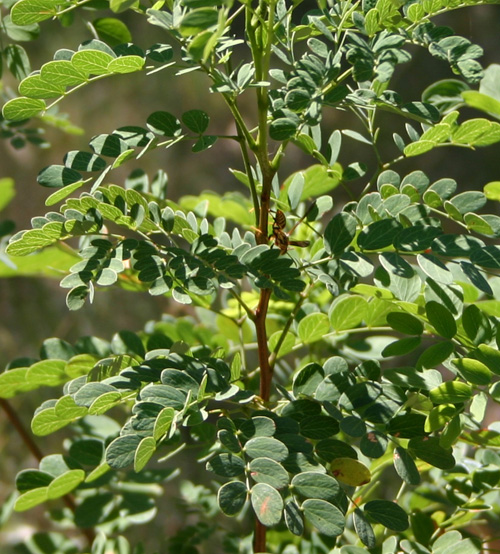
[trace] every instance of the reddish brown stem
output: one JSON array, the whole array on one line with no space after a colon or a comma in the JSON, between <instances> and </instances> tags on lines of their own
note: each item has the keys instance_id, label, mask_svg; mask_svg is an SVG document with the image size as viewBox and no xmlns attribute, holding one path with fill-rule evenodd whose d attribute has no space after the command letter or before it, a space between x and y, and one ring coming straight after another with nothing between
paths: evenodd
<instances>
[{"instance_id":1,"label":"reddish brown stem","mask_svg":"<svg viewBox=\"0 0 500 554\"><path fill-rule=\"evenodd\" d=\"M29 450L40 463L44 455L43 454L34 441L32 437L26 430L17 414L8 401L4 399L0 399L0 405L3 410L21 438ZM95 539L95 534L92 528L80 529L87 539L90 547ZM67 494L62 498L67 507L74 513L76 508L73 498Z\"/></svg>"},{"instance_id":2,"label":"reddish brown stem","mask_svg":"<svg viewBox=\"0 0 500 554\"><path fill-rule=\"evenodd\" d=\"M269 354L266 329L266 319L269 302L271 294L271 289L262 289L260 295L260 300L255 312L255 322L257 339L260 370L260 396L264 402L269 401L271 388L272 376L272 368L269 362Z\"/></svg>"},{"instance_id":3,"label":"reddish brown stem","mask_svg":"<svg viewBox=\"0 0 500 554\"><path fill-rule=\"evenodd\" d=\"M266 534L267 528L263 525L262 525L258 519L255 520L254 543L254 554L266 552Z\"/></svg>"}]
</instances>

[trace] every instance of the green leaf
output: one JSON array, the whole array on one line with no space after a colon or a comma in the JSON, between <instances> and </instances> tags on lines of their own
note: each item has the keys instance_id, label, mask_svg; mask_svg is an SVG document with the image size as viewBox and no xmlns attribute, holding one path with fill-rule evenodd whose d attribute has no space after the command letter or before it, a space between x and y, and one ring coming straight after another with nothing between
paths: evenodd
<instances>
[{"instance_id":1,"label":"green leaf","mask_svg":"<svg viewBox=\"0 0 500 554\"><path fill-rule=\"evenodd\" d=\"M318 440L327 438L338 433L339 431L339 424L334 418L319 414L321 415L307 416L300 420L300 433L306 438Z\"/></svg>"},{"instance_id":2,"label":"green leaf","mask_svg":"<svg viewBox=\"0 0 500 554\"><path fill-rule=\"evenodd\" d=\"M387 315L387 323L395 330L405 334L412 335L420 335L424 332L424 327L421 321L416 317L410 314L403 312L392 312Z\"/></svg>"},{"instance_id":3,"label":"green leaf","mask_svg":"<svg viewBox=\"0 0 500 554\"><path fill-rule=\"evenodd\" d=\"M361 323L368 313L368 305L366 300L364 297L352 295L346 295L336 298L333 302L329 312L329 316L330 322L334 330L338 332L356 328Z\"/></svg>"},{"instance_id":4,"label":"green leaf","mask_svg":"<svg viewBox=\"0 0 500 554\"><path fill-rule=\"evenodd\" d=\"M58 188L82 182L82 175L77 171L61 165L51 165L42 170L39 174L37 178L38 183L45 187Z\"/></svg>"},{"instance_id":5,"label":"green leaf","mask_svg":"<svg viewBox=\"0 0 500 554\"><path fill-rule=\"evenodd\" d=\"M280 522L284 506L283 499L278 491L266 483L257 483L251 490L251 503L257 517L262 525L269 527L276 525Z\"/></svg>"},{"instance_id":6,"label":"green leaf","mask_svg":"<svg viewBox=\"0 0 500 554\"><path fill-rule=\"evenodd\" d=\"M378 458L382 457L385 453L388 445L388 440L386 436L378 431L370 431L362 436L360 443L360 449L362 453L366 456L373 458Z\"/></svg>"},{"instance_id":7,"label":"green leaf","mask_svg":"<svg viewBox=\"0 0 500 554\"><path fill-rule=\"evenodd\" d=\"M453 404L465 402L473 396L472 387L468 384L456 381L447 381L429 391L430 400L435 404Z\"/></svg>"},{"instance_id":8,"label":"green leaf","mask_svg":"<svg viewBox=\"0 0 500 554\"><path fill-rule=\"evenodd\" d=\"M19 45L15 44L8 44L3 50L3 56L4 56L6 65L15 78L20 81L28 76L31 71L30 61L27 53L25 49ZM6 24L7 17L3 20Z\"/></svg>"},{"instance_id":9,"label":"green leaf","mask_svg":"<svg viewBox=\"0 0 500 554\"><path fill-rule=\"evenodd\" d=\"M113 47L122 44L128 43L132 41L132 36L126 25L122 21L115 18L106 17L95 19L92 24L100 39Z\"/></svg>"},{"instance_id":10,"label":"green leaf","mask_svg":"<svg viewBox=\"0 0 500 554\"><path fill-rule=\"evenodd\" d=\"M417 436L424 436L424 429L425 415L410 412L408 413L397 415L391 419L387 427L387 431L394 436L405 438L411 438Z\"/></svg>"},{"instance_id":11,"label":"green leaf","mask_svg":"<svg viewBox=\"0 0 500 554\"><path fill-rule=\"evenodd\" d=\"M304 472L294 476L291 483L291 490L304 498L313 498L325 500L332 503L337 503L341 492L338 482L332 477L328 475L312 471L310 472Z\"/></svg>"},{"instance_id":12,"label":"green leaf","mask_svg":"<svg viewBox=\"0 0 500 554\"><path fill-rule=\"evenodd\" d=\"M407 483L411 485L418 485L420 482L420 475L413 459L407 451L402 447L399 446L394 449L393 460L395 469L399 476Z\"/></svg>"},{"instance_id":13,"label":"green leaf","mask_svg":"<svg viewBox=\"0 0 500 554\"><path fill-rule=\"evenodd\" d=\"M490 371L497 375L500 375L500 351L488 345L484 344L480 344L476 350L472 351L472 355L486 365Z\"/></svg>"},{"instance_id":14,"label":"green leaf","mask_svg":"<svg viewBox=\"0 0 500 554\"><path fill-rule=\"evenodd\" d=\"M56 412L55 407L44 409L36 413L31 423L31 428L34 434L38 436L44 436L52 433L64 427L76 419L72 417L67 419L61 418Z\"/></svg>"},{"instance_id":15,"label":"green leaf","mask_svg":"<svg viewBox=\"0 0 500 554\"><path fill-rule=\"evenodd\" d=\"M93 137L89 143L90 146L96 154L103 156L116 158L129 150L127 143L121 139L118 135L110 134L101 134Z\"/></svg>"},{"instance_id":16,"label":"green leaf","mask_svg":"<svg viewBox=\"0 0 500 554\"><path fill-rule=\"evenodd\" d=\"M446 449L440 446L438 437L416 437L411 439L408 444L408 450L415 456L423 460L433 466L442 469L452 469L455 465L455 460L453 456L451 448Z\"/></svg>"},{"instance_id":17,"label":"green leaf","mask_svg":"<svg viewBox=\"0 0 500 554\"><path fill-rule=\"evenodd\" d=\"M470 340L476 345L489 342L492 336L492 329L488 318L476 305L472 304L464 309L462 316L462 324L465 331Z\"/></svg>"},{"instance_id":18,"label":"green leaf","mask_svg":"<svg viewBox=\"0 0 500 554\"><path fill-rule=\"evenodd\" d=\"M43 65L40 71L40 75L43 80L51 82L60 87L75 86L84 83L87 79L87 75L75 67L71 61L67 60L54 60Z\"/></svg>"},{"instance_id":19,"label":"green leaf","mask_svg":"<svg viewBox=\"0 0 500 554\"><path fill-rule=\"evenodd\" d=\"M420 346L421 342L421 337L408 337L393 342L389 344L382 350L381 355L384 357L401 356L407 354L411 352Z\"/></svg>"},{"instance_id":20,"label":"green leaf","mask_svg":"<svg viewBox=\"0 0 500 554\"><path fill-rule=\"evenodd\" d=\"M174 137L180 134L182 130L179 120L173 115L168 112L162 111L152 112L147 119L147 127L155 133L169 137Z\"/></svg>"},{"instance_id":21,"label":"green leaf","mask_svg":"<svg viewBox=\"0 0 500 554\"><path fill-rule=\"evenodd\" d=\"M47 500L59 498L68 494L84 481L85 477L85 472L80 469L75 469L66 472L63 474L55 478L47 487Z\"/></svg>"},{"instance_id":22,"label":"green leaf","mask_svg":"<svg viewBox=\"0 0 500 554\"><path fill-rule=\"evenodd\" d=\"M31 383L38 385L52 386L56 386L67 381L67 376L65 372L66 362L63 360L57 360L51 359L49 360L43 360L32 365L29 369L26 375L26 380Z\"/></svg>"},{"instance_id":23,"label":"green leaf","mask_svg":"<svg viewBox=\"0 0 500 554\"><path fill-rule=\"evenodd\" d=\"M287 118L282 117L274 120L269 127L269 132L270 138L276 141L284 141L292 138L296 134L298 127L298 123L295 119Z\"/></svg>"},{"instance_id":24,"label":"green leaf","mask_svg":"<svg viewBox=\"0 0 500 554\"><path fill-rule=\"evenodd\" d=\"M57 15L57 7L65 3L61 0L22 0L15 3L11 11L11 17L14 24L22 26L29 25L49 19Z\"/></svg>"},{"instance_id":25,"label":"green leaf","mask_svg":"<svg viewBox=\"0 0 500 554\"><path fill-rule=\"evenodd\" d=\"M367 250L380 250L392 245L402 228L401 224L396 219L385 219L373 222L363 229L359 235L357 241L360 248Z\"/></svg>"},{"instance_id":26,"label":"green leaf","mask_svg":"<svg viewBox=\"0 0 500 554\"><path fill-rule=\"evenodd\" d=\"M135 452L134 463L134 469L137 473L141 471L146 465L156 451L156 440L152 437L145 437L139 444Z\"/></svg>"},{"instance_id":27,"label":"green leaf","mask_svg":"<svg viewBox=\"0 0 500 554\"><path fill-rule=\"evenodd\" d=\"M304 524L302 512L298 505L293 501L288 501L285 506L284 513L286 526L294 535L301 536L304 531Z\"/></svg>"},{"instance_id":28,"label":"green leaf","mask_svg":"<svg viewBox=\"0 0 500 554\"><path fill-rule=\"evenodd\" d=\"M183 123L190 130L195 133L200 134L204 133L208 127L210 119L207 113L201 110L190 110L183 113L181 118Z\"/></svg>"},{"instance_id":29,"label":"green leaf","mask_svg":"<svg viewBox=\"0 0 500 554\"><path fill-rule=\"evenodd\" d=\"M245 464L242 458L233 454L223 453L215 456L208 461L206 465L207 470L225 477L232 477L237 476L243 473L245 469Z\"/></svg>"},{"instance_id":30,"label":"green leaf","mask_svg":"<svg viewBox=\"0 0 500 554\"><path fill-rule=\"evenodd\" d=\"M200 8L188 11L186 15L182 19L180 23L180 30L182 35L185 36L195 35L218 24L218 10L207 7Z\"/></svg>"},{"instance_id":31,"label":"green leaf","mask_svg":"<svg viewBox=\"0 0 500 554\"><path fill-rule=\"evenodd\" d=\"M113 469L123 469L133 464L134 463L136 450L141 442L142 438L141 436L134 434L127 434L114 439L108 446L106 450L106 461Z\"/></svg>"},{"instance_id":32,"label":"green leaf","mask_svg":"<svg viewBox=\"0 0 500 554\"><path fill-rule=\"evenodd\" d=\"M139 71L143 68L145 61L144 57L133 55L129 55L127 56L122 56L115 59L110 62L107 68L109 72L114 73L121 74L125 74L134 72Z\"/></svg>"},{"instance_id":33,"label":"green leaf","mask_svg":"<svg viewBox=\"0 0 500 554\"><path fill-rule=\"evenodd\" d=\"M428 254L419 254L417 257L417 261L423 272L437 282L443 284L449 284L453 283L453 275L443 263L435 256Z\"/></svg>"},{"instance_id":34,"label":"green leaf","mask_svg":"<svg viewBox=\"0 0 500 554\"><path fill-rule=\"evenodd\" d=\"M353 519L354 527L362 543L369 548L375 548L376 544L376 539L375 534L370 524L364 514L360 509L356 508L353 514ZM351 553L355 554L355 552Z\"/></svg>"},{"instance_id":35,"label":"green leaf","mask_svg":"<svg viewBox=\"0 0 500 554\"><path fill-rule=\"evenodd\" d=\"M111 73L108 69L109 65L115 58L106 52L99 50L85 49L77 52L71 57L71 62L78 71L88 76L93 75L98 76L103 75L107 75Z\"/></svg>"},{"instance_id":36,"label":"green leaf","mask_svg":"<svg viewBox=\"0 0 500 554\"><path fill-rule=\"evenodd\" d=\"M340 167L337 163L331 169L319 164L315 164L300 172L304 180L303 190L301 196L301 201L320 196L328 193L339 185L341 181L340 177L341 173ZM298 173L293 173L286 179L280 192L280 201L288 203L288 189Z\"/></svg>"},{"instance_id":37,"label":"green leaf","mask_svg":"<svg viewBox=\"0 0 500 554\"><path fill-rule=\"evenodd\" d=\"M18 97L8 101L2 108L3 117L7 120L14 121L19 121L31 118L36 116L46 109L46 105L44 101L40 99L22 97Z\"/></svg>"},{"instance_id":38,"label":"green leaf","mask_svg":"<svg viewBox=\"0 0 500 554\"><path fill-rule=\"evenodd\" d=\"M388 528L397 532L404 532L409 526L408 516L402 508L394 502L386 500L374 500L366 503L363 507L364 513L372 520L383 525Z\"/></svg>"},{"instance_id":39,"label":"green leaf","mask_svg":"<svg viewBox=\"0 0 500 554\"><path fill-rule=\"evenodd\" d=\"M353 216L345 212L341 212L332 218L326 227L324 235L325 247L328 253L334 256L341 255L351 243L355 237L357 226L357 221Z\"/></svg>"},{"instance_id":40,"label":"green leaf","mask_svg":"<svg viewBox=\"0 0 500 554\"><path fill-rule=\"evenodd\" d=\"M174 421L175 415L175 411L172 407L167 407L162 410L158 415L154 424L153 437L156 441L160 440L170 429Z\"/></svg>"},{"instance_id":41,"label":"green leaf","mask_svg":"<svg viewBox=\"0 0 500 554\"><path fill-rule=\"evenodd\" d=\"M426 349L420 356L417 362L417 368L424 368L428 369L437 367L449 357L454 351L454 346L452 342L448 341L443 341L435 344Z\"/></svg>"},{"instance_id":42,"label":"green leaf","mask_svg":"<svg viewBox=\"0 0 500 554\"><path fill-rule=\"evenodd\" d=\"M451 361L457 368L461 376L470 383L477 385L490 385L492 378L492 374L488 367L480 361L469 358L456 358Z\"/></svg>"},{"instance_id":43,"label":"green leaf","mask_svg":"<svg viewBox=\"0 0 500 554\"><path fill-rule=\"evenodd\" d=\"M285 444L277 439L270 437L257 437L249 440L245 445L244 450L248 457L253 458L267 457L278 462L285 460L288 455L288 450Z\"/></svg>"},{"instance_id":44,"label":"green leaf","mask_svg":"<svg viewBox=\"0 0 500 554\"><path fill-rule=\"evenodd\" d=\"M258 483L266 483L279 490L287 486L289 481L288 472L277 462L269 458L254 458L249 465L250 474L253 480Z\"/></svg>"},{"instance_id":45,"label":"green leaf","mask_svg":"<svg viewBox=\"0 0 500 554\"><path fill-rule=\"evenodd\" d=\"M308 499L303 502L302 507L305 517L321 534L334 537L343 534L345 523L345 518L341 511L335 506L325 500L317 499Z\"/></svg>"},{"instance_id":46,"label":"green leaf","mask_svg":"<svg viewBox=\"0 0 500 554\"><path fill-rule=\"evenodd\" d=\"M48 487L41 487L36 489L31 490L19 496L16 501L14 508L15 511L20 512L28 510L46 501L47 497Z\"/></svg>"},{"instance_id":47,"label":"green leaf","mask_svg":"<svg viewBox=\"0 0 500 554\"><path fill-rule=\"evenodd\" d=\"M224 514L228 516L235 516L244 508L248 493L246 485L239 481L233 481L223 485L218 492L217 498L219 507Z\"/></svg>"},{"instance_id":48,"label":"green leaf","mask_svg":"<svg viewBox=\"0 0 500 554\"><path fill-rule=\"evenodd\" d=\"M16 487L19 492L22 493L42 487L48 486L53 481L54 477L52 474L32 469L26 469L19 472L16 477Z\"/></svg>"},{"instance_id":49,"label":"green leaf","mask_svg":"<svg viewBox=\"0 0 500 554\"><path fill-rule=\"evenodd\" d=\"M454 338L454 337L457 332L457 326L454 318L450 311L442 304L435 301L431 301L426 303L425 307L428 319L432 326L434 327L438 334L445 338L450 339Z\"/></svg>"},{"instance_id":50,"label":"green leaf","mask_svg":"<svg viewBox=\"0 0 500 554\"><path fill-rule=\"evenodd\" d=\"M65 92L65 87L54 82L46 80L39 74L35 75L31 75L22 80L19 86L19 92L20 94L29 98L40 99L47 99L62 96Z\"/></svg>"},{"instance_id":51,"label":"green leaf","mask_svg":"<svg viewBox=\"0 0 500 554\"><path fill-rule=\"evenodd\" d=\"M304 344L309 344L322 339L330 330L330 323L327 315L322 313L312 313L307 315L302 319L300 321L298 325L297 331L300 338Z\"/></svg>"},{"instance_id":52,"label":"green leaf","mask_svg":"<svg viewBox=\"0 0 500 554\"><path fill-rule=\"evenodd\" d=\"M488 245L484 247L476 249L472 252L470 259L471 263L478 265L482 267L493 269L500 269L500 247L496 245Z\"/></svg>"}]
</instances>

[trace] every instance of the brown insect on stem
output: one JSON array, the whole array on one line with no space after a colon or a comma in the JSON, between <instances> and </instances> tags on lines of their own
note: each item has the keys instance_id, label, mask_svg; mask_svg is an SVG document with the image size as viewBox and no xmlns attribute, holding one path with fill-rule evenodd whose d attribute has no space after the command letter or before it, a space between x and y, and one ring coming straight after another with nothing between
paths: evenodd
<instances>
[{"instance_id":1,"label":"brown insect on stem","mask_svg":"<svg viewBox=\"0 0 500 554\"><path fill-rule=\"evenodd\" d=\"M272 234L268 237L274 239L274 243L280 250L280 255L284 255L288 251L288 247L291 246L305 247L309 245L311 241L300 241L290 240L289 236L301 222L307 214L307 212L292 228L287 234L284 230L287 222L286 217L283 211L277 209L274 218L272 229Z\"/></svg>"}]
</instances>

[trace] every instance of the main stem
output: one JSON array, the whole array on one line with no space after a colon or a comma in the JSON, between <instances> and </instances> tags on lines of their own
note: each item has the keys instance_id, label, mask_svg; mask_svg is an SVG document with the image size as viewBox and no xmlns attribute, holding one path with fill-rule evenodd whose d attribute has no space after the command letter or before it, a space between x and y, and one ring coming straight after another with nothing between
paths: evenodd
<instances>
[{"instance_id":1,"label":"main stem","mask_svg":"<svg viewBox=\"0 0 500 554\"><path fill-rule=\"evenodd\" d=\"M276 165L270 163L268 141L268 91L266 87L259 87L256 91L257 97L258 119L258 132L256 141L250 145L258 161L262 176L262 188L259 211L259 223L256 237L258 244L268 244L268 223L272 184L276 171ZM254 10L247 3L246 18L246 29L252 52L255 68L255 76L257 81L268 81L271 51L271 46L273 41L276 0L260 0L258 7ZM266 329L266 321L272 289L265 288L260 291L259 303L255 311L254 318L258 347L258 353L260 369L260 396L263 402L267 403L270 398L272 379L272 367L269 361L268 339ZM256 518L255 522L254 545L254 553L266 552L266 527Z\"/></svg>"}]
</instances>

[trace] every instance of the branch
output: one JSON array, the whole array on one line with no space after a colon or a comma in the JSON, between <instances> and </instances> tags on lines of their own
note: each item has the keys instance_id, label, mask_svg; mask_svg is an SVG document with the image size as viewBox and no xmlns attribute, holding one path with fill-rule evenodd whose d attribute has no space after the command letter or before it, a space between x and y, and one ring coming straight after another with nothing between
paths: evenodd
<instances>
[{"instance_id":1,"label":"branch","mask_svg":"<svg viewBox=\"0 0 500 554\"><path fill-rule=\"evenodd\" d=\"M4 399L0 399L0 405L6 414L8 418L25 444L36 459L40 462L44 458L43 454L34 441L32 436L27 432L17 414L8 401ZM95 539L95 534L92 528L80 529L87 539L90 547ZM73 499L70 495L66 495L62 498L66 506L75 514L76 506Z\"/></svg>"}]
</instances>

